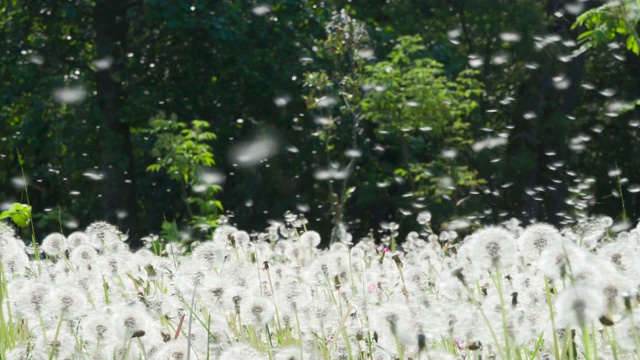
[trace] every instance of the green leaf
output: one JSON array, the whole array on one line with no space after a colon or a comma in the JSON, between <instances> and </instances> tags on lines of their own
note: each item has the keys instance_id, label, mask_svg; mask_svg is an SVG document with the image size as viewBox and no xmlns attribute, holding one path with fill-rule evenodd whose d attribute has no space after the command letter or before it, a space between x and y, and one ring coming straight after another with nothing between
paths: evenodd
<instances>
[{"instance_id":1,"label":"green leaf","mask_svg":"<svg viewBox=\"0 0 640 360\"><path fill-rule=\"evenodd\" d=\"M637 55L640 54L640 49L638 44L634 36L633 35L629 35L627 39L627 49L632 51L633 53Z\"/></svg>"},{"instance_id":2,"label":"green leaf","mask_svg":"<svg viewBox=\"0 0 640 360\"><path fill-rule=\"evenodd\" d=\"M160 170L161 170L162 166L159 164L152 164L147 167L146 171L151 172L156 172Z\"/></svg>"},{"instance_id":3,"label":"green leaf","mask_svg":"<svg viewBox=\"0 0 640 360\"><path fill-rule=\"evenodd\" d=\"M0 214L0 219L2 219L10 217L14 223L21 227L27 227L31 220L31 206L23 204L17 203L13 203L9 209L1 213Z\"/></svg>"}]
</instances>

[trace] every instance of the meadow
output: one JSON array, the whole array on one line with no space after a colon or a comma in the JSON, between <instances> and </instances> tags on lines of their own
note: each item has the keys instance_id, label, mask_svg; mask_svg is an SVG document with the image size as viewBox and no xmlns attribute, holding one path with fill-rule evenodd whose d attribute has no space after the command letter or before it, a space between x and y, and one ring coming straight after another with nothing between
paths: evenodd
<instances>
[{"instance_id":1,"label":"meadow","mask_svg":"<svg viewBox=\"0 0 640 360\"><path fill-rule=\"evenodd\" d=\"M354 239L346 231L331 245L322 248L320 234L308 228L304 218L290 214L261 233L248 234L223 221L209 241L188 244L168 243L153 234L145 238L145 248L131 252L125 235L107 222L95 222L82 231L67 234L53 233L27 247L6 222L0 226L0 303L0 354L3 359L290 359L432 359L633 359L639 357L638 296L640 228L614 232L610 217L584 219L572 228L558 229L542 222L524 227L515 220L478 229L463 236L452 230L435 233L430 226L430 213L424 212L417 216L425 231L410 233L399 243L397 224L388 224L379 238Z\"/></svg>"}]
</instances>

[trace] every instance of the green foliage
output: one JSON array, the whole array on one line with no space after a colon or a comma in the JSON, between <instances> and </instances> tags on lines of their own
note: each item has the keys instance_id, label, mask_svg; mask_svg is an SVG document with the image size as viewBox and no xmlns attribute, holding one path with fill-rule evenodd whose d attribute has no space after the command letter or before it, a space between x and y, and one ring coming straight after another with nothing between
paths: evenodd
<instances>
[{"instance_id":1,"label":"green foliage","mask_svg":"<svg viewBox=\"0 0 640 360\"><path fill-rule=\"evenodd\" d=\"M9 218L17 225L22 228L28 227L31 220L31 206L25 204L17 203L13 203L8 210L4 211L0 214L0 219Z\"/></svg>"},{"instance_id":2,"label":"green foliage","mask_svg":"<svg viewBox=\"0 0 640 360\"><path fill-rule=\"evenodd\" d=\"M422 38L418 35L399 38L396 46L386 60L366 67L367 75L365 82L372 90L362 104L364 117L378 124L382 130L400 134L410 139L415 132L421 129L430 132L434 138L441 138L446 146L458 147L470 144L468 129L469 123L464 122L464 118L478 105L474 98L483 93L480 84L474 77L479 73L473 70L466 70L460 73L456 79L452 81L444 74L443 65L432 59L420 57L420 53L425 51Z\"/></svg>"},{"instance_id":3,"label":"green foliage","mask_svg":"<svg viewBox=\"0 0 640 360\"><path fill-rule=\"evenodd\" d=\"M585 12L578 17L572 27L574 29L580 26L584 26L587 29L578 36L578 43L582 46L574 53L577 55L582 53L593 47L611 42L619 36L626 37L626 48L631 51L636 55L640 55L640 40L637 30L637 26L640 19L640 1L634 0L621 0L619 1L611 1Z\"/></svg>"},{"instance_id":4,"label":"green foliage","mask_svg":"<svg viewBox=\"0 0 640 360\"><path fill-rule=\"evenodd\" d=\"M215 195L222 189L220 185L207 179L204 174L211 166L215 165L214 156L210 142L216 139L216 135L212 132L208 131L209 123L201 120L193 120L190 128L184 123L179 122L174 114L167 120L163 113L150 120L151 127L147 129L141 129L139 133L153 135L155 140L152 150L152 155L157 158L157 162L148 166L146 171L155 172L163 170L173 180L180 184L181 191L190 219L190 224L205 232L217 225L216 221L223 208L221 202L215 199ZM192 208L195 203L197 211Z\"/></svg>"},{"instance_id":5,"label":"green foliage","mask_svg":"<svg viewBox=\"0 0 640 360\"><path fill-rule=\"evenodd\" d=\"M414 194L419 196L430 195L433 202L440 202L443 196L447 197L458 187L476 187L483 182L466 166L456 166L453 160L459 152L467 149L474 140L469 130L470 124L466 119L478 105L476 99L482 92L482 85L476 78L479 72L472 70L463 70L455 79L451 79L445 74L443 65L432 59L424 57L426 48L421 37L417 35L399 38L386 60L366 67L365 86L371 89L362 104L362 116L377 124L380 130L396 135L401 139L403 150L403 167L395 170L395 174L409 180Z\"/></svg>"},{"instance_id":6,"label":"green foliage","mask_svg":"<svg viewBox=\"0 0 640 360\"><path fill-rule=\"evenodd\" d=\"M347 225L357 238L399 214L425 206L434 213L434 229L446 219L470 213L492 223L537 207L540 213L556 211L574 193L563 188L575 181L572 174L595 179L592 202L597 211L613 215L620 203L610 195L614 185L606 174L616 160L629 185L640 183L636 159L627 154L637 152L637 79L640 75L635 57L614 48L621 39L626 47L638 53L636 0L608 2L581 15L574 27L583 26L586 32L578 40L565 19L553 16L564 3L516 0L513 7L494 0L459 0L442 5L442 0L352 1L267 1L270 13L259 15L253 12L257 2L248 0L194 3L116 0L111 2L71 0L61 7L58 1L16 2L2 7L0 82L5 90L0 98L0 195L7 203L24 202L33 206L32 233L50 232L73 221L82 227L99 217L116 221L134 240L157 230L164 218L183 228L186 222L210 226L224 203L236 223L261 231L267 217L277 217L297 205L310 205L306 217L318 222L328 235L328 223L360 219ZM216 155L216 165L231 178L222 193L216 184L199 184L200 172L213 165L213 154L223 154L231 145L227 139L243 139L247 132L268 128L277 131L285 147L299 152L282 152L254 169L237 169ZM16 162L27 163L31 203L10 180L18 177ZM95 12L100 6L111 9L113 31L104 31ZM590 136L589 149L578 154L567 145L582 132ZM486 137L508 140L503 144L472 153L469 143L483 142ZM61 90L82 89L86 96L72 102L61 101L55 96ZM148 118L160 111L178 116L147 127ZM111 34L121 39L100 52L100 34ZM573 61L567 56L577 39L583 50L594 48ZM640 207L629 199L627 209L631 218L638 217ZM313 176L320 169L335 177L322 182ZM490 192L466 191L487 181ZM615 90L613 97L603 96L605 87ZM123 219L114 216L116 210L129 214ZM22 149L24 160L9 149ZM594 46L611 42L604 52ZM105 149L122 149L121 157ZM136 199L112 204L114 198ZM187 123L175 119L204 119ZM110 90L98 85L109 80ZM532 196L530 189L546 189ZM122 196L125 188L136 196ZM113 95L105 112L105 99Z\"/></svg>"},{"instance_id":7,"label":"green foliage","mask_svg":"<svg viewBox=\"0 0 640 360\"><path fill-rule=\"evenodd\" d=\"M198 120L193 120L189 129L185 123L178 122L174 113L169 120L163 119L165 115L161 114L150 122L151 128L142 132L156 135L156 140L151 154L158 157L157 163L148 166L146 171L159 171L164 168L167 174L174 180L183 182L187 184L194 184L197 170L199 166L209 167L215 164L211 146L206 142L216 139L216 134L205 130L210 126L206 121Z\"/></svg>"},{"instance_id":8,"label":"green foliage","mask_svg":"<svg viewBox=\"0 0 640 360\"><path fill-rule=\"evenodd\" d=\"M471 168L463 164L458 165L441 155L444 150L453 149L467 151L473 139L467 118L478 105L477 100L483 89L477 78L478 71L462 70L455 78L445 73L443 65L427 57L426 48L420 36L408 36L397 38L395 46L384 61L375 62L370 39L363 24L343 12L336 12L326 28L327 38L317 44L318 61L326 61L326 67L318 71L305 73L304 84L307 90L303 98L309 111L316 117L317 131L313 132L323 145L327 162L347 162L339 190L333 181L328 182L328 197L335 223L341 222L347 199L354 196L358 205L380 200L380 196L372 198L366 192L361 194L346 183L357 180L378 183L391 182L390 178L399 176L409 182L409 191L418 196L428 196L428 203L435 203L451 196L459 188L480 186L483 182ZM375 130L380 140L401 151L401 167L391 164L368 163L355 157L343 156L351 149L360 149L364 140L360 134ZM358 162L360 170L353 176L351 171Z\"/></svg>"}]
</instances>

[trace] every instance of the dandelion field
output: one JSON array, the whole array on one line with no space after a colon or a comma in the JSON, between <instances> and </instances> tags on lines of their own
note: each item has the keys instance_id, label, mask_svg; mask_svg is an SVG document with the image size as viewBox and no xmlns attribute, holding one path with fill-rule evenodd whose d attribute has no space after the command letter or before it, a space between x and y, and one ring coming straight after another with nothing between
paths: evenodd
<instances>
[{"instance_id":1,"label":"dandelion field","mask_svg":"<svg viewBox=\"0 0 640 360\"><path fill-rule=\"evenodd\" d=\"M464 237L451 230L435 234L429 226L429 213L418 215L425 234L411 233L398 245L396 239L398 227L392 223L383 239L352 239L347 232L327 248L319 248L320 235L291 213L283 223L251 235L226 223L216 229L212 239L187 248L152 236L145 238L146 248L132 252L116 227L103 222L93 223L82 232L49 235L30 248L4 222L0 230L0 303L0 356L4 359L443 359L630 359L639 357L640 336L638 298L640 228L613 234L611 218L592 218L562 230L541 223L523 227L513 220L498 226L484 227Z\"/></svg>"}]
</instances>

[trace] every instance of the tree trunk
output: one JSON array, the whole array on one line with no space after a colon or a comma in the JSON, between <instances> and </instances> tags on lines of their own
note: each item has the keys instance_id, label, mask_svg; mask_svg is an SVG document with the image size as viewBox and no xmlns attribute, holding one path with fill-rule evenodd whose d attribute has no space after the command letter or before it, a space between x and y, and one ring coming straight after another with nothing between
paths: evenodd
<instances>
[{"instance_id":1,"label":"tree trunk","mask_svg":"<svg viewBox=\"0 0 640 360\"><path fill-rule=\"evenodd\" d=\"M96 47L98 59L112 58L113 62L111 66L107 69L96 71L96 86L98 105L102 120L101 133L101 170L104 175L101 186L101 203L105 220L118 226L121 231L129 233L131 241L137 242L139 236L135 220L137 213L133 156L130 127L122 118L122 109L124 101L124 93L119 79L123 70L125 41L128 30L128 24L126 18L126 0L98 0L95 4L93 17L96 36Z\"/></svg>"},{"instance_id":2,"label":"tree trunk","mask_svg":"<svg viewBox=\"0 0 640 360\"><path fill-rule=\"evenodd\" d=\"M564 210L567 193L567 180L562 167L552 166L554 162L561 160L565 162L571 154L567 147L571 126L569 117L578 105L578 98L584 66L584 56L579 56L563 64L558 58L559 54L545 50L541 51L540 67L530 81L522 85L519 98L528 103L520 107L524 112L531 111L537 116L528 120L520 118L516 120L515 127L510 136L507 157L508 169L522 169L515 172L516 185L512 188L508 198L510 203L519 204L511 210L517 217L521 218L527 223L534 219L558 225L563 219L557 214ZM563 12L568 0L548 0L546 11L550 19L554 19L549 27L550 33L559 34L563 39L570 38L576 40L578 32L571 33L571 28L576 16L565 13L561 19L555 19L555 12ZM552 79L563 74L569 86L562 86L562 82ZM531 190L543 188L532 196L524 193L524 189ZM594 6L594 2L586 2L587 9ZM570 55L570 50L565 47L563 55ZM523 166L523 159L527 162L527 166Z\"/></svg>"}]
</instances>

